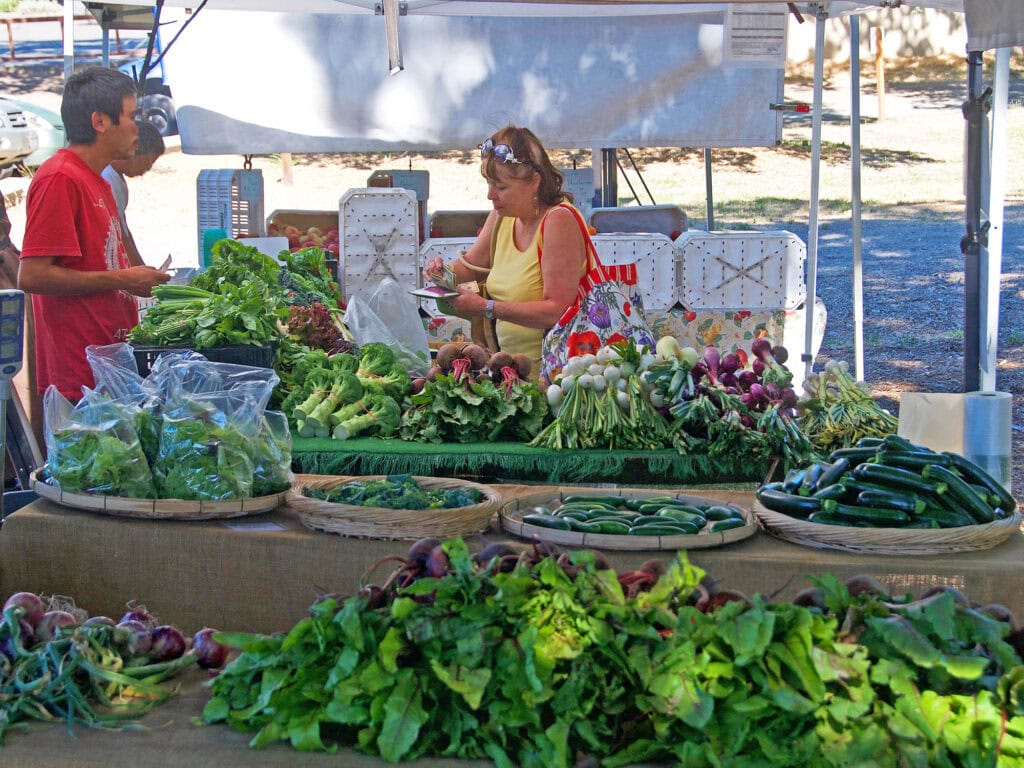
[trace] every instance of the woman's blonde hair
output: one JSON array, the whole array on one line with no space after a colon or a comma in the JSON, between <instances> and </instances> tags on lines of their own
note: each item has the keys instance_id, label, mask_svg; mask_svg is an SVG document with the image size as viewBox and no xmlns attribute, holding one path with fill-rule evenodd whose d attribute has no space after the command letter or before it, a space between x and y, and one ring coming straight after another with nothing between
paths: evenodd
<instances>
[{"instance_id":1,"label":"woman's blonde hair","mask_svg":"<svg viewBox=\"0 0 1024 768\"><path fill-rule=\"evenodd\" d=\"M544 205L553 206L565 201L572 202L572 195L563 190L564 176L552 163L543 145L534 133L527 128L508 125L493 134L490 138L494 145L506 145L510 147L519 163L502 162L493 151L486 154L481 161L481 174L491 182L498 182L497 169L500 164L508 174L519 179L528 179L535 170L541 176L537 192L538 201Z\"/></svg>"}]
</instances>

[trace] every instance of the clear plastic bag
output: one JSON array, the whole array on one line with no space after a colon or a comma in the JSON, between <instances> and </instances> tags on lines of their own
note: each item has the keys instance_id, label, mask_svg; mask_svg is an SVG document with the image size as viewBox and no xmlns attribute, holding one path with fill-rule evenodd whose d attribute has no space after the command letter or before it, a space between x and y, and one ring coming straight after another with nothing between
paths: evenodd
<instances>
[{"instance_id":1,"label":"clear plastic bag","mask_svg":"<svg viewBox=\"0 0 1024 768\"><path fill-rule=\"evenodd\" d=\"M106 394L86 389L83 397L74 407L53 385L44 393L44 435L47 448L49 473L58 487L69 493L88 493L135 498L155 498L153 476L135 426L139 405L133 398L112 399Z\"/></svg>"},{"instance_id":2,"label":"clear plastic bag","mask_svg":"<svg viewBox=\"0 0 1024 768\"><path fill-rule=\"evenodd\" d=\"M107 345L90 345L85 348L86 357L93 374L96 392L107 395L114 399L132 399L142 402L149 398L144 386L144 378L139 375L133 348L125 343L116 343Z\"/></svg>"},{"instance_id":3,"label":"clear plastic bag","mask_svg":"<svg viewBox=\"0 0 1024 768\"><path fill-rule=\"evenodd\" d=\"M415 298L391 278L384 278L370 296L364 300L358 296L352 296L345 311L345 323L358 346L373 342L383 342L394 349L396 358L410 371L424 372L430 367L430 354L426 333Z\"/></svg>"},{"instance_id":4,"label":"clear plastic bag","mask_svg":"<svg viewBox=\"0 0 1024 768\"><path fill-rule=\"evenodd\" d=\"M263 414L258 434L253 446L252 454L254 469L253 488L252 492L254 496L263 496L288 490L295 479L291 469L292 440L285 413L267 410Z\"/></svg>"}]
</instances>

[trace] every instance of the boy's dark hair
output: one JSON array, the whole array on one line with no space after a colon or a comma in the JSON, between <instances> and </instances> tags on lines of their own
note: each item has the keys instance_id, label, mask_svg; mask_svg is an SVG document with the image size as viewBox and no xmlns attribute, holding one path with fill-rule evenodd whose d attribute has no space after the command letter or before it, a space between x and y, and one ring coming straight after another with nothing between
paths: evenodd
<instances>
[{"instance_id":1,"label":"boy's dark hair","mask_svg":"<svg viewBox=\"0 0 1024 768\"><path fill-rule=\"evenodd\" d=\"M138 135L138 143L135 154L137 156L143 156L152 155L160 158L165 151L165 142L158 129L151 123L145 120L140 120L138 123L139 130Z\"/></svg>"},{"instance_id":2,"label":"boy's dark hair","mask_svg":"<svg viewBox=\"0 0 1024 768\"><path fill-rule=\"evenodd\" d=\"M117 125L120 121L125 97L137 95L136 85L130 76L120 71L99 66L91 66L76 71L66 80L61 105L61 114L68 142L72 144L91 145L96 141L96 134L91 121L93 112L105 114Z\"/></svg>"}]
</instances>

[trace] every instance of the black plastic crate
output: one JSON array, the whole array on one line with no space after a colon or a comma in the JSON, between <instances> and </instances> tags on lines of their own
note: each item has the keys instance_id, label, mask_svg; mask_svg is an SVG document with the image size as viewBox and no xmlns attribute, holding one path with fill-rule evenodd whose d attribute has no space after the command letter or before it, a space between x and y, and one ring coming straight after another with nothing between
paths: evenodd
<instances>
[{"instance_id":1,"label":"black plastic crate","mask_svg":"<svg viewBox=\"0 0 1024 768\"><path fill-rule=\"evenodd\" d=\"M213 362L218 362L264 368L272 368L274 359L274 347L268 344L263 346L249 345L233 345L193 350ZM184 347L134 347L134 353L139 373L143 377L148 376L156 359L162 354L177 352L194 348Z\"/></svg>"}]
</instances>

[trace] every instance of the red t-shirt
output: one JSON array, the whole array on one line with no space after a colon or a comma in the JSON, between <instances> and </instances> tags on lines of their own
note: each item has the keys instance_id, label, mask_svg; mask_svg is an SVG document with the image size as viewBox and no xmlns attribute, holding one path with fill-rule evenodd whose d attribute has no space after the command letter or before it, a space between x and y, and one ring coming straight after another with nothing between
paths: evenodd
<instances>
[{"instance_id":1,"label":"red t-shirt","mask_svg":"<svg viewBox=\"0 0 1024 768\"><path fill-rule=\"evenodd\" d=\"M108 183L71 151L61 150L41 166L33 178L27 194L26 224L21 258L55 257L58 266L81 271L105 271L128 268L129 264L121 233L115 201ZM35 323L36 373L40 394L52 383L68 398L77 401L82 395L81 386L94 386L92 373L85 356L85 347L125 341L127 334L138 322L137 298L123 291L105 291L84 296L56 296L35 294L31 296Z\"/></svg>"}]
</instances>

